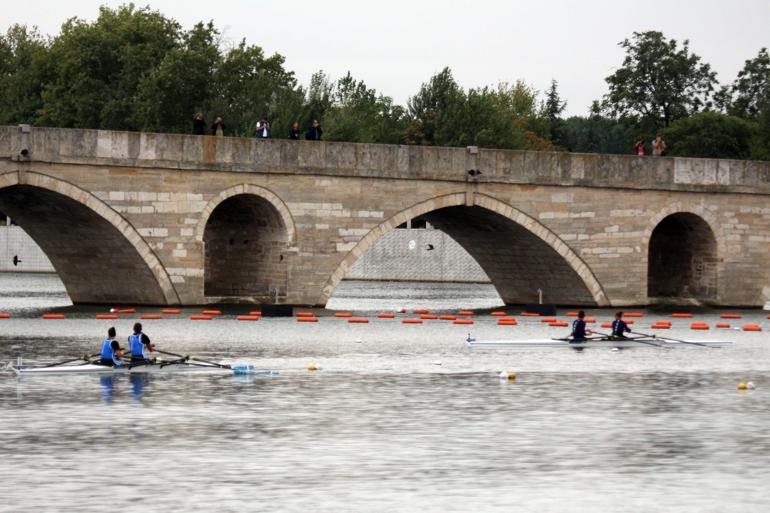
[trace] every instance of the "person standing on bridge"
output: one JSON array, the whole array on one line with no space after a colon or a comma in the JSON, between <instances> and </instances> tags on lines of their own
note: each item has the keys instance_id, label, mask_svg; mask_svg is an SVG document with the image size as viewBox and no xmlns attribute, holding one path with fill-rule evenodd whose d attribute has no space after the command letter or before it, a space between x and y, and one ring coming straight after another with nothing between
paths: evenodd
<instances>
[{"instance_id":1,"label":"person standing on bridge","mask_svg":"<svg viewBox=\"0 0 770 513\"><path fill-rule=\"evenodd\" d=\"M202 113L199 112L194 116L193 121L193 132L192 130L193 135L204 135L205 131L205 121Z\"/></svg>"},{"instance_id":2,"label":"person standing on bridge","mask_svg":"<svg viewBox=\"0 0 770 513\"><path fill-rule=\"evenodd\" d=\"M300 138L300 126L298 121L294 121L290 129L289 135L289 139L294 140L299 140Z\"/></svg>"},{"instance_id":3,"label":"person standing on bridge","mask_svg":"<svg viewBox=\"0 0 770 513\"><path fill-rule=\"evenodd\" d=\"M263 118L256 123L256 133L257 138L262 138L264 139L269 138L270 132L270 125L269 120L267 115L264 115Z\"/></svg>"},{"instance_id":4,"label":"person standing on bridge","mask_svg":"<svg viewBox=\"0 0 770 513\"><path fill-rule=\"evenodd\" d=\"M320 141L322 137L323 131L318 120L313 118L311 126L307 129L306 134L306 139L311 140Z\"/></svg>"},{"instance_id":5,"label":"person standing on bridge","mask_svg":"<svg viewBox=\"0 0 770 513\"><path fill-rule=\"evenodd\" d=\"M636 141L634 145L634 153L638 156L644 156L645 154L645 148L643 140L640 136Z\"/></svg>"},{"instance_id":6,"label":"person standing on bridge","mask_svg":"<svg viewBox=\"0 0 770 513\"><path fill-rule=\"evenodd\" d=\"M660 134L657 134L655 139L652 142L652 154L655 156L663 156L665 153L666 145L662 138Z\"/></svg>"},{"instance_id":7,"label":"person standing on bridge","mask_svg":"<svg viewBox=\"0 0 770 513\"><path fill-rule=\"evenodd\" d=\"M99 363L103 365L118 367L122 366L122 355L123 351L116 339L116 330L113 326L108 329L108 337L103 342Z\"/></svg>"},{"instance_id":8,"label":"person standing on bridge","mask_svg":"<svg viewBox=\"0 0 770 513\"><path fill-rule=\"evenodd\" d=\"M132 335L128 337L129 347L131 354L131 364L140 364L147 363L149 360L148 353L154 350L155 346L147 335L142 332L142 325L138 322L134 324Z\"/></svg>"},{"instance_id":9,"label":"person standing on bridge","mask_svg":"<svg viewBox=\"0 0 770 513\"><path fill-rule=\"evenodd\" d=\"M211 127L211 135L220 137L224 137L224 132L225 126L223 120L221 116L217 116L214 122Z\"/></svg>"}]
</instances>

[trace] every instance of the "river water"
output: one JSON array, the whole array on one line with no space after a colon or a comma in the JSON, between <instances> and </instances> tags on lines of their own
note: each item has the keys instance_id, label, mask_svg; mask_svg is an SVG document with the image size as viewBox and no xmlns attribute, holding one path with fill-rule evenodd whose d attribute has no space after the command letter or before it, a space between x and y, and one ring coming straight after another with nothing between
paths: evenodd
<instances>
[{"instance_id":1,"label":"river water","mask_svg":"<svg viewBox=\"0 0 770 513\"><path fill-rule=\"evenodd\" d=\"M214 321L189 321L190 308L176 318L144 322L146 332L163 349L230 362L243 362L279 372L273 376L190 375L102 378L94 376L16 377L8 371L0 374L0 511L174 511L463 512L473 511L576 512L768 512L770 508L770 360L769 322L761 310L748 310L733 324L760 323L763 334L731 330L689 331L690 320L675 321L670 337L733 340L734 346L725 349L643 347L618 351L603 349L468 349L463 341L470 328L475 338L546 337L565 334L566 329L545 327L535 319L519 317L519 327L497 326L494 317L478 314L472 327L439 321L416 325L372 317L377 310L492 308L500 301L491 286L343 282L329 306L371 316L370 324L351 324L327 315L317 323L301 323L283 317L238 323L230 310ZM0 312L11 312L12 319L0 319L0 362L22 355L31 366L96 351L108 326L115 325L122 340L139 314L112 321L94 320L105 308L71 306L60 282L54 276L0 274ZM666 314L649 312L634 325L641 330ZM66 312L65 320L43 320L38 317L49 310ZM720 312L700 312L696 319L714 325ZM516 381L499 380L500 370L516 371ZM752 380L757 389L738 391L736 384ZM593 310L596 319L609 320L611 311ZM322 366L320 371L307 371L309 362Z\"/></svg>"}]
</instances>

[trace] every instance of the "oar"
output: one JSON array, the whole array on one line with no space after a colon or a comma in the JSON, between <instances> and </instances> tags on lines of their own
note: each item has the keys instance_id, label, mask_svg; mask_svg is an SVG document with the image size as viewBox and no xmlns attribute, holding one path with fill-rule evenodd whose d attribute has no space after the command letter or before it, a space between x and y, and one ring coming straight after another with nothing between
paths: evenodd
<instances>
[{"instance_id":1,"label":"oar","mask_svg":"<svg viewBox=\"0 0 770 513\"><path fill-rule=\"evenodd\" d=\"M92 358L100 355L100 352L95 354L86 354L79 357L60 362L58 362L42 366L41 368L53 367L76 361L80 361L82 360L88 362Z\"/></svg>"},{"instance_id":2,"label":"oar","mask_svg":"<svg viewBox=\"0 0 770 513\"><path fill-rule=\"evenodd\" d=\"M701 343L682 340L669 337L658 336L654 334L648 334L637 332L631 332L631 333L648 337L655 338L653 339L669 340L681 343L695 345L697 346L713 348L713 347L706 344Z\"/></svg>"},{"instance_id":3,"label":"oar","mask_svg":"<svg viewBox=\"0 0 770 513\"><path fill-rule=\"evenodd\" d=\"M161 350L155 349L156 352L167 355L176 357L183 361L189 360L193 360L199 362L204 363L218 367L228 369L233 369L230 365L218 363L189 356L190 355L182 355Z\"/></svg>"},{"instance_id":4,"label":"oar","mask_svg":"<svg viewBox=\"0 0 770 513\"><path fill-rule=\"evenodd\" d=\"M585 341L598 341L603 340L607 338L605 334L599 334L602 336L595 337L593 336L587 337L583 340ZM571 342L575 339L571 339L568 335L568 337L562 338L552 338L552 340L563 341ZM595 333L597 332L593 332L591 333Z\"/></svg>"},{"instance_id":5,"label":"oar","mask_svg":"<svg viewBox=\"0 0 770 513\"><path fill-rule=\"evenodd\" d=\"M667 347L661 344L657 344L653 342L640 340L639 338L626 338L625 340L633 341L639 343L641 343L657 347L658 347L664 348ZM614 340L621 341L625 339L612 339L612 336L609 334L605 334L601 333L606 336L607 336L610 341ZM642 334L635 333L635 334L640 335ZM646 335L645 335L643 336L650 337Z\"/></svg>"}]
</instances>

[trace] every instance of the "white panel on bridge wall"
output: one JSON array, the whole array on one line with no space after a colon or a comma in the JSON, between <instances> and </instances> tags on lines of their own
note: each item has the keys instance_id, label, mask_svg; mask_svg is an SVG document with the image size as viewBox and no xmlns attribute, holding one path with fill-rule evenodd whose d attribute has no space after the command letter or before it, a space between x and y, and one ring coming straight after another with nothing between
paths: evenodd
<instances>
[{"instance_id":1,"label":"white panel on bridge wall","mask_svg":"<svg viewBox=\"0 0 770 513\"><path fill-rule=\"evenodd\" d=\"M0 226L0 272L56 272L48 258L34 241L21 227L12 225L10 226ZM20 261L15 267L13 261L14 256L17 256Z\"/></svg>"}]
</instances>

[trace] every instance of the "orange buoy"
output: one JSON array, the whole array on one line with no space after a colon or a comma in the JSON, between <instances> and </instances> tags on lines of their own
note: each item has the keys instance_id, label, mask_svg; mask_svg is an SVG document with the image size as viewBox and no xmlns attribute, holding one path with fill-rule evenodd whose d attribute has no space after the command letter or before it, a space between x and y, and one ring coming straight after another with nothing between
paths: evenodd
<instances>
[{"instance_id":1,"label":"orange buoy","mask_svg":"<svg viewBox=\"0 0 770 513\"><path fill-rule=\"evenodd\" d=\"M203 310L201 313L204 315L209 315L213 316L216 315L220 315L223 313L219 310Z\"/></svg>"},{"instance_id":2,"label":"orange buoy","mask_svg":"<svg viewBox=\"0 0 770 513\"><path fill-rule=\"evenodd\" d=\"M624 317L635 317L637 318L644 317L644 313L638 312L626 312L622 315L624 315Z\"/></svg>"},{"instance_id":3,"label":"orange buoy","mask_svg":"<svg viewBox=\"0 0 770 513\"><path fill-rule=\"evenodd\" d=\"M62 314L59 314L50 313L46 314L43 314L42 317L44 319L64 319L66 315Z\"/></svg>"},{"instance_id":4,"label":"orange buoy","mask_svg":"<svg viewBox=\"0 0 770 513\"><path fill-rule=\"evenodd\" d=\"M208 315L191 315L190 318L192 320L212 320L212 316Z\"/></svg>"},{"instance_id":5,"label":"orange buoy","mask_svg":"<svg viewBox=\"0 0 770 513\"><path fill-rule=\"evenodd\" d=\"M369 323L369 319L367 318L353 317L349 318L348 318L347 322L350 323Z\"/></svg>"},{"instance_id":6,"label":"orange buoy","mask_svg":"<svg viewBox=\"0 0 770 513\"><path fill-rule=\"evenodd\" d=\"M717 328L728 329L732 326L730 324L726 323L716 323L715 326Z\"/></svg>"},{"instance_id":7,"label":"orange buoy","mask_svg":"<svg viewBox=\"0 0 770 513\"><path fill-rule=\"evenodd\" d=\"M566 313L565 316L572 317L576 317L578 316L578 312L571 311Z\"/></svg>"},{"instance_id":8,"label":"orange buoy","mask_svg":"<svg viewBox=\"0 0 770 513\"><path fill-rule=\"evenodd\" d=\"M506 312L502 311L494 311L489 313L492 316L496 316L501 317L506 315Z\"/></svg>"},{"instance_id":9,"label":"orange buoy","mask_svg":"<svg viewBox=\"0 0 770 513\"><path fill-rule=\"evenodd\" d=\"M352 313L348 312L337 312L333 315L336 317L343 318L347 318L352 317Z\"/></svg>"},{"instance_id":10,"label":"orange buoy","mask_svg":"<svg viewBox=\"0 0 770 513\"><path fill-rule=\"evenodd\" d=\"M0 313L0 318L6 319L11 318L11 314L7 313Z\"/></svg>"},{"instance_id":11,"label":"orange buoy","mask_svg":"<svg viewBox=\"0 0 770 513\"><path fill-rule=\"evenodd\" d=\"M627 319L625 320L626 324L631 325L633 325L635 321L632 319Z\"/></svg>"},{"instance_id":12,"label":"orange buoy","mask_svg":"<svg viewBox=\"0 0 770 513\"><path fill-rule=\"evenodd\" d=\"M556 322L557 320L556 318L550 317L544 317L539 320L544 323L549 323Z\"/></svg>"},{"instance_id":13,"label":"orange buoy","mask_svg":"<svg viewBox=\"0 0 770 513\"><path fill-rule=\"evenodd\" d=\"M262 312L260 311L253 311L249 313L249 316L261 316L262 314Z\"/></svg>"},{"instance_id":14,"label":"orange buoy","mask_svg":"<svg viewBox=\"0 0 770 513\"><path fill-rule=\"evenodd\" d=\"M134 308L127 308L125 309L116 309L116 312L119 313L127 314L132 313L136 313L136 309Z\"/></svg>"},{"instance_id":15,"label":"orange buoy","mask_svg":"<svg viewBox=\"0 0 770 513\"><path fill-rule=\"evenodd\" d=\"M695 322L693 323L692 323L690 328L694 330L706 330L710 329L709 325L707 323L699 322Z\"/></svg>"},{"instance_id":16,"label":"orange buoy","mask_svg":"<svg viewBox=\"0 0 770 513\"><path fill-rule=\"evenodd\" d=\"M601 324L601 328L612 328L612 323L608 322L605 322Z\"/></svg>"},{"instance_id":17,"label":"orange buoy","mask_svg":"<svg viewBox=\"0 0 770 513\"><path fill-rule=\"evenodd\" d=\"M296 317L296 321L299 322L318 322L318 318L317 318L313 316L312 317L308 316L299 316L301 317Z\"/></svg>"},{"instance_id":18,"label":"orange buoy","mask_svg":"<svg viewBox=\"0 0 770 513\"><path fill-rule=\"evenodd\" d=\"M391 319L395 318L395 314L391 313L378 313L376 317L378 318Z\"/></svg>"},{"instance_id":19,"label":"orange buoy","mask_svg":"<svg viewBox=\"0 0 770 513\"><path fill-rule=\"evenodd\" d=\"M177 309L163 309L162 308L161 313L166 314L180 314L181 312L181 310Z\"/></svg>"},{"instance_id":20,"label":"orange buoy","mask_svg":"<svg viewBox=\"0 0 770 513\"><path fill-rule=\"evenodd\" d=\"M453 321L453 324L463 325L467 325L474 324L474 321L471 319L456 319Z\"/></svg>"},{"instance_id":21,"label":"orange buoy","mask_svg":"<svg viewBox=\"0 0 770 513\"><path fill-rule=\"evenodd\" d=\"M681 312L679 313L672 313L671 316L673 318L692 318L693 316L693 314L691 313L687 313Z\"/></svg>"},{"instance_id":22,"label":"orange buoy","mask_svg":"<svg viewBox=\"0 0 770 513\"><path fill-rule=\"evenodd\" d=\"M457 317L454 315L439 315L439 319L442 320L455 320Z\"/></svg>"},{"instance_id":23,"label":"orange buoy","mask_svg":"<svg viewBox=\"0 0 770 513\"><path fill-rule=\"evenodd\" d=\"M464 316L470 316L474 315L474 312L472 311L466 310L462 310L457 312L457 315Z\"/></svg>"},{"instance_id":24,"label":"orange buoy","mask_svg":"<svg viewBox=\"0 0 770 513\"><path fill-rule=\"evenodd\" d=\"M97 319L104 320L111 320L118 319L118 315L114 314L98 314L94 317Z\"/></svg>"},{"instance_id":25,"label":"orange buoy","mask_svg":"<svg viewBox=\"0 0 770 513\"><path fill-rule=\"evenodd\" d=\"M539 317L540 315L539 313L531 312L521 312L520 316L531 317Z\"/></svg>"},{"instance_id":26,"label":"orange buoy","mask_svg":"<svg viewBox=\"0 0 770 513\"><path fill-rule=\"evenodd\" d=\"M438 316L433 314L421 314L420 317L421 319L428 320L433 320L438 319Z\"/></svg>"},{"instance_id":27,"label":"orange buoy","mask_svg":"<svg viewBox=\"0 0 770 513\"><path fill-rule=\"evenodd\" d=\"M503 318L499 318L497 324L499 325L514 326L518 325L518 323L515 319Z\"/></svg>"},{"instance_id":28,"label":"orange buoy","mask_svg":"<svg viewBox=\"0 0 770 513\"><path fill-rule=\"evenodd\" d=\"M762 331L762 330L761 326L754 324L747 324L742 327L743 331Z\"/></svg>"},{"instance_id":29,"label":"orange buoy","mask_svg":"<svg viewBox=\"0 0 770 513\"><path fill-rule=\"evenodd\" d=\"M721 313L720 318L725 319L741 319L742 317L742 315L733 313L732 314L728 313L726 314L722 314Z\"/></svg>"},{"instance_id":30,"label":"orange buoy","mask_svg":"<svg viewBox=\"0 0 770 513\"><path fill-rule=\"evenodd\" d=\"M295 317L301 318L302 317L315 317L315 314L312 312L296 312L295 315Z\"/></svg>"},{"instance_id":31,"label":"orange buoy","mask_svg":"<svg viewBox=\"0 0 770 513\"><path fill-rule=\"evenodd\" d=\"M241 321L256 321L260 320L260 316L252 315L238 315L237 317L236 315L236 320Z\"/></svg>"},{"instance_id":32,"label":"orange buoy","mask_svg":"<svg viewBox=\"0 0 770 513\"><path fill-rule=\"evenodd\" d=\"M428 314L429 312L429 310L425 309L417 309L413 310L414 315L415 314Z\"/></svg>"},{"instance_id":33,"label":"orange buoy","mask_svg":"<svg viewBox=\"0 0 770 513\"><path fill-rule=\"evenodd\" d=\"M551 322L550 321L549 326L554 327L567 327L569 324L567 322L561 321L554 321L556 322Z\"/></svg>"},{"instance_id":34,"label":"orange buoy","mask_svg":"<svg viewBox=\"0 0 770 513\"><path fill-rule=\"evenodd\" d=\"M652 330L653 329L670 329L671 327L671 325L670 324L658 323L654 323L650 326Z\"/></svg>"},{"instance_id":35,"label":"orange buoy","mask_svg":"<svg viewBox=\"0 0 770 513\"><path fill-rule=\"evenodd\" d=\"M499 318L499 320L508 321L518 322L516 321L518 320L514 317L501 317L503 318Z\"/></svg>"},{"instance_id":36,"label":"orange buoy","mask_svg":"<svg viewBox=\"0 0 770 513\"><path fill-rule=\"evenodd\" d=\"M420 319L416 318L404 318L406 319L402 319L402 323L405 324L421 324L424 322Z\"/></svg>"}]
</instances>

